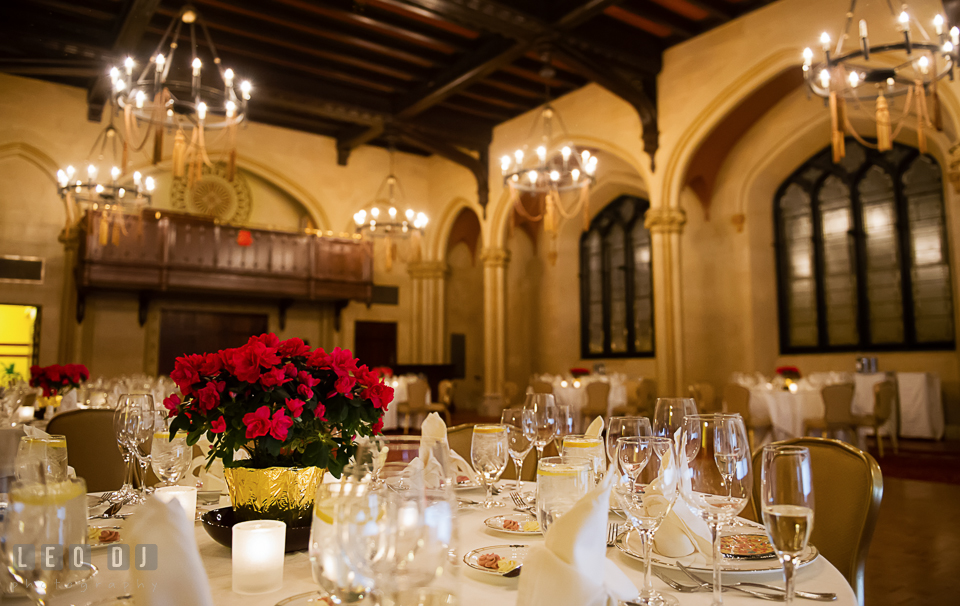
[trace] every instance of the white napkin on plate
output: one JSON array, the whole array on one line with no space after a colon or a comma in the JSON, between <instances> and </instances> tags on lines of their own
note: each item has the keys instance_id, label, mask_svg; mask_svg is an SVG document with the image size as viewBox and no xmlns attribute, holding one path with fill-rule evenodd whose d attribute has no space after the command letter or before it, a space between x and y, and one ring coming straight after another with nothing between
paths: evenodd
<instances>
[{"instance_id":1,"label":"white napkin on plate","mask_svg":"<svg viewBox=\"0 0 960 606\"><path fill-rule=\"evenodd\" d=\"M546 534L544 544L531 547L524 561L518 592L517 606L604 606L635 598L638 592L634 584L614 563L606 558L606 533L611 485L611 474L607 474L603 482L577 502L569 512L554 523Z\"/></svg>"},{"instance_id":2,"label":"white napkin on plate","mask_svg":"<svg viewBox=\"0 0 960 606\"><path fill-rule=\"evenodd\" d=\"M153 570L138 570L136 566L131 566L130 572L132 579L134 602L139 606L213 606L213 601L208 580L195 540L194 524L187 520L181 507L176 500L165 503L152 496L129 521L128 543L133 546L152 544L157 546L157 568ZM136 547L130 558L143 558L140 548Z\"/></svg>"},{"instance_id":3,"label":"white napkin on plate","mask_svg":"<svg viewBox=\"0 0 960 606\"><path fill-rule=\"evenodd\" d=\"M447 438L447 429L445 421L434 411L426 417L421 426L421 436L420 459L425 461L428 472L430 467L430 454L429 449L439 440L449 445ZM468 477L473 482L479 482L479 478L469 463L454 451L450 450L451 462L455 468L455 476L463 475Z\"/></svg>"},{"instance_id":4,"label":"white napkin on plate","mask_svg":"<svg viewBox=\"0 0 960 606\"><path fill-rule=\"evenodd\" d=\"M603 431L604 427L604 421L602 416L597 416L594 420L589 426L585 432L585 436L596 437L600 437Z\"/></svg>"}]
</instances>

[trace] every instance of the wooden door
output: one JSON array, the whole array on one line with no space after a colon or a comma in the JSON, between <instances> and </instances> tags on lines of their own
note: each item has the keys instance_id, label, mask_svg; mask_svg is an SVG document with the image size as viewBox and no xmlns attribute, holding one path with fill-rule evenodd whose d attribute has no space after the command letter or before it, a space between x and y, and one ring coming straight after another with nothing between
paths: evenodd
<instances>
[{"instance_id":1,"label":"wooden door","mask_svg":"<svg viewBox=\"0 0 960 606\"><path fill-rule=\"evenodd\" d=\"M250 336L259 335L268 331L268 314L229 313L185 310L163 310L161 316L158 373L169 375L173 369L176 358L185 354L215 352L221 349L238 347L246 343Z\"/></svg>"},{"instance_id":2,"label":"wooden door","mask_svg":"<svg viewBox=\"0 0 960 606\"><path fill-rule=\"evenodd\" d=\"M356 321L355 326L355 343L353 352L355 357L359 358L361 364L365 364L370 368L381 366L394 367L397 362L397 324L393 322L382 322Z\"/></svg>"}]
</instances>

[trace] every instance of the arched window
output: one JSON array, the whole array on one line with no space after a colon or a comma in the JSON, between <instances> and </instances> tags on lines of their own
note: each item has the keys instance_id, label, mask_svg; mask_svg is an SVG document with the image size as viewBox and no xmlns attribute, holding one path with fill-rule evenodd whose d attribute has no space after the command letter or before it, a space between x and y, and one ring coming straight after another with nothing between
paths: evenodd
<instances>
[{"instance_id":1,"label":"arched window","mask_svg":"<svg viewBox=\"0 0 960 606\"><path fill-rule=\"evenodd\" d=\"M583 358L629 357L652 357L654 352L652 281L650 234L644 226L644 215L649 207L649 201L631 196L621 196L612 202L594 218L589 230L581 236L581 346Z\"/></svg>"},{"instance_id":2,"label":"arched window","mask_svg":"<svg viewBox=\"0 0 960 606\"><path fill-rule=\"evenodd\" d=\"M934 158L897 143L891 151L880 153L847 138L845 159L834 165L828 147L799 168L778 190L774 206L779 296L780 340L782 353L869 350L953 349L955 340L951 286L940 167Z\"/></svg>"}]
</instances>

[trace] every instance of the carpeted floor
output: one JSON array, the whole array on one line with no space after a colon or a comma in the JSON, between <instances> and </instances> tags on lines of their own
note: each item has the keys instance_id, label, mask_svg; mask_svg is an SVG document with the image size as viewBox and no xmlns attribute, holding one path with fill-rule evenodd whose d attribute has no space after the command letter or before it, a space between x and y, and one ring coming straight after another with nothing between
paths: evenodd
<instances>
[{"instance_id":1,"label":"carpeted floor","mask_svg":"<svg viewBox=\"0 0 960 606\"><path fill-rule=\"evenodd\" d=\"M948 441L901 440L899 452L895 454L888 439L884 444L884 456L881 458L874 442L871 438L868 448L870 452L877 460L885 477L960 485L960 442Z\"/></svg>"}]
</instances>

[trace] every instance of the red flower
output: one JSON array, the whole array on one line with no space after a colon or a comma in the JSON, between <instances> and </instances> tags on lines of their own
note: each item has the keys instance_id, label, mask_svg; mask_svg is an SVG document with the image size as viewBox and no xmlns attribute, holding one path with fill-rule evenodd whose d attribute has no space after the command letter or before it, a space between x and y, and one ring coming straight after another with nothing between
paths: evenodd
<instances>
[{"instance_id":1,"label":"red flower","mask_svg":"<svg viewBox=\"0 0 960 606\"><path fill-rule=\"evenodd\" d=\"M335 391L330 393L327 397L332 397L336 393L343 395L349 399L353 399L353 395L352 391L356 384L356 379L350 376L340 376L334 383Z\"/></svg>"},{"instance_id":2,"label":"red flower","mask_svg":"<svg viewBox=\"0 0 960 606\"><path fill-rule=\"evenodd\" d=\"M388 405L393 401L394 393L393 388L380 383L366 388L361 392L360 397L365 400L369 400L375 408L386 410Z\"/></svg>"},{"instance_id":3,"label":"red flower","mask_svg":"<svg viewBox=\"0 0 960 606\"><path fill-rule=\"evenodd\" d=\"M211 422L211 427L210 431L215 434L224 433L226 429L226 425L224 417L220 416L219 418Z\"/></svg>"},{"instance_id":4,"label":"red flower","mask_svg":"<svg viewBox=\"0 0 960 606\"><path fill-rule=\"evenodd\" d=\"M293 417L300 417L306 402L298 399L286 399L285 403L291 412Z\"/></svg>"},{"instance_id":5,"label":"red flower","mask_svg":"<svg viewBox=\"0 0 960 606\"><path fill-rule=\"evenodd\" d=\"M280 341L276 334L272 333L265 333L258 336L251 336L248 341L248 345L256 343L260 343L269 348L276 350L280 345Z\"/></svg>"},{"instance_id":6,"label":"red flower","mask_svg":"<svg viewBox=\"0 0 960 606\"><path fill-rule=\"evenodd\" d=\"M300 338L292 338L281 342L278 347L278 354L285 358L303 356L310 353L310 347L305 344Z\"/></svg>"},{"instance_id":7,"label":"red flower","mask_svg":"<svg viewBox=\"0 0 960 606\"><path fill-rule=\"evenodd\" d=\"M260 377L260 385L266 389L271 389L293 380L284 373L283 369L277 368L273 368L273 369L263 372Z\"/></svg>"},{"instance_id":8,"label":"red flower","mask_svg":"<svg viewBox=\"0 0 960 606\"><path fill-rule=\"evenodd\" d=\"M261 366L274 366L280 362L280 358L276 355L275 350L268 347L261 342L255 341L253 336L248 344L237 350L232 359L233 364L237 378L248 383L254 383L259 379L261 372Z\"/></svg>"},{"instance_id":9,"label":"red flower","mask_svg":"<svg viewBox=\"0 0 960 606\"><path fill-rule=\"evenodd\" d=\"M218 382L210 381L202 388L196 392L197 399L201 410L206 413L216 408L220 403L220 395L225 386L225 382Z\"/></svg>"},{"instance_id":10,"label":"red flower","mask_svg":"<svg viewBox=\"0 0 960 606\"><path fill-rule=\"evenodd\" d=\"M206 376L215 376L223 367L223 360L219 352L217 353L210 353L205 355L198 368L200 374Z\"/></svg>"},{"instance_id":11,"label":"red flower","mask_svg":"<svg viewBox=\"0 0 960 606\"><path fill-rule=\"evenodd\" d=\"M61 365L52 365L44 368L44 374L50 383L59 383L61 379Z\"/></svg>"},{"instance_id":12,"label":"red flower","mask_svg":"<svg viewBox=\"0 0 960 606\"><path fill-rule=\"evenodd\" d=\"M304 384L300 384L297 388L297 394L303 398L304 400L308 400L314 397L314 393L312 389Z\"/></svg>"},{"instance_id":13,"label":"red flower","mask_svg":"<svg viewBox=\"0 0 960 606\"><path fill-rule=\"evenodd\" d=\"M192 355L178 357L175 362L175 370L171 372L170 377L178 386L184 395L190 395L193 391L193 385L200 381L200 377L196 367L203 361L203 356L196 354Z\"/></svg>"},{"instance_id":14,"label":"red flower","mask_svg":"<svg viewBox=\"0 0 960 606\"><path fill-rule=\"evenodd\" d=\"M178 408L181 403L181 399L179 395L175 394L171 394L171 395L164 399L163 402L164 407L172 414L176 413Z\"/></svg>"},{"instance_id":15,"label":"red flower","mask_svg":"<svg viewBox=\"0 0 960 606\"><path fill-rule=\"evenodd\" d=\"M382 418L379 418L376 422L371 428L374 435L377 435L381 433L383 428L384 422Z\"/></svg>"},{"instance_id":16,"label":"red flower","mask_svg":"<svg viewBox=\"0 0 960 606\"><path fill-rule=\"evenodd\" d=\"M314 411L315 417L322 421L326 421L325 417L325 406L318 403Z\"/></svg>"},{"instance_id":17,"label":"red flower","mask_svg":"<svg viewBox=\"0 0 960 606\"><path fill-rule=\"evenodd\" d=\"M297 377L299 382L311 388L314 387L320 383L320 380L314 377L309 373L305 371L300 371Z\"/></svg>"},{"instance_id":18,"label":"red flower","mask_svg":"<svg viewBox=\"0 0 960 606\"><path fill-rule=\"evenodd\" d=\"M286 440L289 429L294 424L294 420L285 414L282 409L275 412L270 423L270 428L269 432L271 436L278 440L282 441Z\"/></svg>"},{"instance_id":19,"label":"red flower","mask_svg":"<svg viewBox=\"0 0 960 606\"><path fill-rule=\"evenodd\" d=\"M333 351L328 354L320 347L312 354L308 360L309 365L319 368L327 368L332 370L340 377L348 376L349 373L358 371L357 364L357 360L353 358L352 352L336 347Z\"/></svg>"},{"instance_id":20,"label":"red flower","mask_svg":"<svg viewBox=\"0 0 960 606\"><path fill-rule=\"evenodd\" d=\"M243 423L246 427L245 438L251 439L263 436L270 432L271 428L270 414L270 410L268 406L262 406L254 412L244 415L243 419Z\"/></svg>"}]
</instances>

